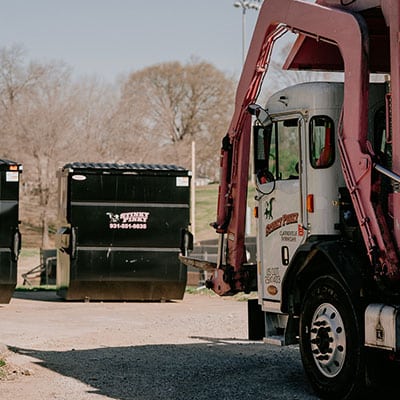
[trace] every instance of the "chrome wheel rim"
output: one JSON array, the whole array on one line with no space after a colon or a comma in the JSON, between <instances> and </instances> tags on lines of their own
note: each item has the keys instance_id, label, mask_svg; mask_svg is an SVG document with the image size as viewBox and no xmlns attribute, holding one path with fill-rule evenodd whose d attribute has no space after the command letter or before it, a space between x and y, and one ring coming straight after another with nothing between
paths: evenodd
<instances>
[{"instance_id":1,"label":"chrome wheel rim","mask_svg":"<svg viewBox=\"0 0 400 400\"><path fill-rule=\"evenodd\" d=\"M346 353L346 335L342 318L337 309L332 304L324 303L319 306L316 310L311 321L310 334L311 349L314 360L318 368L325 377L332 378L338 375L342 369L345 361Z\"/></svg>"}]
</instances>

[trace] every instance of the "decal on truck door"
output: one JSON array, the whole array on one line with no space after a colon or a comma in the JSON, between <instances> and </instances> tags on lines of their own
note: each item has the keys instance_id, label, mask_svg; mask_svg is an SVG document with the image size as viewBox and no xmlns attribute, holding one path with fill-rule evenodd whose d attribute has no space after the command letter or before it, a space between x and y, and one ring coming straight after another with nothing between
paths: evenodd
<instances>
[{"instance_id":1,"label":"decal on truck door","mask_svg":"<svg viewBox=\"0 0 400 400\"><path fill-rule=\"evenodd\" d=\"M275 199L276 198L271 198L271 199L266 201L265 206L265 215L266 219L273 219L272 210L272 204Z\"/></svg>"},{"instance_id":2,"label":"decal on truck door","mask_svg":"<svg viewBox=\"0 0 400 400\"><path fill-rule=\"evenodd\" d=\"M298 218L299 214L297 212L295 213L285 214L280 217L269 224L266 225L265 230L265 237L266 237L276 230L284 226L291 224L298 223Z\"/></svg>"}]
</instances>

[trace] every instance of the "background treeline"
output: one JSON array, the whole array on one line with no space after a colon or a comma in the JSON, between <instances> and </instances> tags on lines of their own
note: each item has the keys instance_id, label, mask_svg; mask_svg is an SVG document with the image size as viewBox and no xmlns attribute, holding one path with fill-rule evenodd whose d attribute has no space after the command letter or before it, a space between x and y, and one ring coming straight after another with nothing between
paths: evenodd
<instances>
[{"instance_id":1,"label":"background treeline","mask_svg":"<svg viewBox=\"0 0 400 400\"><path fill-rule=\"evenodd\" d=\"M132 72L111 85L92 77L75 79L70 66L60 62L41 63L29 60L25 48L19 45L0 48L0 121L1 147L0 158L10 159L23 164L20 204L21 227L24 247L54 247L52 240L56 228L57 196L56 170L70 162L152 163L159 164L175 164L191 169L191 142L196 141L196 175L218 181L221 138L225 135L233 112L234 100L237 79L219 70L209 63L194 58L185 64L174 62L162 63ZM298 71L282 73L280 63L273 61L270 66L269 83L264 85L259 101L262 105L271 93L282 87L311 79L310 74ZM284 59L290 46L288 45L278 53L277 59ZM328 76L324 74L318 78L325 80Z\"/></svg>"},{"instance_id":2,"label":"background treeline","mask_svg":"<svg viewBox=\"0 0 400 400\"><path fill-rule=\"evenodd\" d=\"M0 129L2 141L0 158L10 159L23 164L20 204L21 229L23 234L23 245L47 248L53 246L52 237L56 227L57 195L56 171L68 162L158 163L180 165L191 170L191 141L196 140L196 175L218 179L220 140L226 132L232 112L235 83L233 79L206 62L193 60L184 65L178 62L163 63L133 72L113 85L107 85L93 78L74 79L70 67L60 62L42 63L28 60L25 49L19 45L0 49Z\"/></svg>"}]
</instances>

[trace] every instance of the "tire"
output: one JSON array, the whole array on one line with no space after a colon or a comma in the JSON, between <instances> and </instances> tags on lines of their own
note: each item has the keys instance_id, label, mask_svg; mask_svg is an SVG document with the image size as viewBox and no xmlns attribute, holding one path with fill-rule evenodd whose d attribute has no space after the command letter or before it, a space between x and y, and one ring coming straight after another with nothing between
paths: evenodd
<instances>
[{"instance_id":1,"label":"tire","mask_svg":"<svg viewBox=\"0 0 400 400\"><path fill-rule=\"evenodd\" d=\"M363 329L356 306L349 293L341 282L335 276L323 276L316 279L307 290L304 298L300 320L300 349L303 366L310 383L317 395L324 399L338 400L343 399L354 399L361 395L365 386L365 373L363 349Z\"/></svg>"}]
</instances>

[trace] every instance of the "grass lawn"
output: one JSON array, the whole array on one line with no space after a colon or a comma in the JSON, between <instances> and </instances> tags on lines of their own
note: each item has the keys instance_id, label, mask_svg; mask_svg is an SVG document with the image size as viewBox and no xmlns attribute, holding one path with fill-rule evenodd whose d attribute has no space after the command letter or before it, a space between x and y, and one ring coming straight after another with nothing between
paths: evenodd
<instances>
[{"instance_id":1,"label":"grass lawn","mask_svg":"<svg viewBox=\"0 0 400 400\"><path fill-rule=\"evenodd\" d=\"M196 201L195 218L196 218L195 225L195 242L208 239L214 239L218 237L214 229L209 225L216 221L217 210L218 184L211 184L206 186L196 187L195 197ZM252 215L252 210L254 206L253 194L254 190L253 187L249 187L248 204L251 219L250 234L255 235L255 226L254 219Z\"/></svg>"},{"instance_id":2,"label":"grass lawn","mask_svg":"<svg viewBox=\"0 0 400 400\"><path fill-rule=\"evenodd\" d=\"M195 200L196 200L195 217L195 241L201 241L201 240L217 238L215 231L209 224L216 221L217 207L218 184L211 184L206 186L196 187Z\"/></svg>"}]
</instances>

